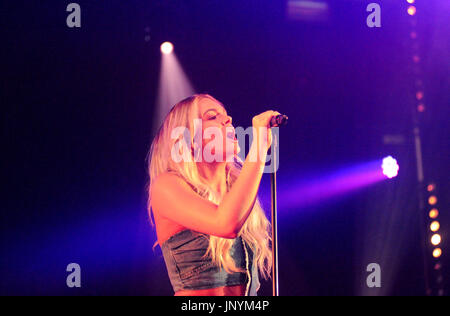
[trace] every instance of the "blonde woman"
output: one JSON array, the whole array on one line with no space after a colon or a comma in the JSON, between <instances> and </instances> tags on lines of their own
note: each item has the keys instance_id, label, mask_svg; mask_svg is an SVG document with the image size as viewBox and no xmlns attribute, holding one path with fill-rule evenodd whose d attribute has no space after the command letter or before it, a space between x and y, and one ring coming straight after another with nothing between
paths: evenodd
<instances>
[{"instance_id":1,"label":"blonde woman","mask_svg":"<svg viewBox=\"0 0 450 316\"><path fill-rule=\"evenodd\" d=\"M270 119L279 112L268 111L254 117L252 121L253 129L253 141L244 163L237 156L240 150L232 124L232 120L222 103L209 95L195 95L176 104L169 113L154 139L149 154L149 195L148 206L150 218L154 218L158 242L161 248L175 296L233 296L256 295L260 285L258 275L267 279L270 275L272 260L270 245L270 225L260 205L257 196L267 154L272 142L272 136L269 126ZM219 131L214 138L202 137L212 130ZM173 137L180 128L186 128L187 133ZM223 146L210 146L213 141L218 143ZM215 159L208 158L208 148Z\"/></svg>"}]
</instances>

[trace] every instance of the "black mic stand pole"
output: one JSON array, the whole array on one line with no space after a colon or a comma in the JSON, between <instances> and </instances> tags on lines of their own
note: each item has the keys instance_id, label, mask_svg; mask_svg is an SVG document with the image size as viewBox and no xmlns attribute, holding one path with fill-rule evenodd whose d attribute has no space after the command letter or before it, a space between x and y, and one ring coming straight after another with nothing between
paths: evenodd
<instances>
[{"instance_id":1,"label":"black mic stand pole","mask_svg":"<svg viewBox=\"0 0 450 316\"><path fill-rule=\"evenodd\" d=\"M278 251L277 228L277 208L276 181L276 177L278 145L278 138L276 133L272 133L273 137L273 148L272 146L274 160L273 163L273 169L271 175L271 205L272 245L272 253L273 257L272 266L273 296L279 296L278 266Z\"/></svg>"}]
</instances>

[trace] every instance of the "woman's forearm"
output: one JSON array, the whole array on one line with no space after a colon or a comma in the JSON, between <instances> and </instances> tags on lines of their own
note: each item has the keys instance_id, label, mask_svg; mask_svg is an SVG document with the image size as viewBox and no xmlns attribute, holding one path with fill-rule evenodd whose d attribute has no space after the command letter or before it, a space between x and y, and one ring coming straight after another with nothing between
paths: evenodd
<instances>
[{"instance_id":1,"label":"woman's forearm","mask_svg":"<svg viewBox=\"0 0 450 316\"><path fill-rule=\"evenodd\" d=\"M229 228L232 236L238 233L250 214L254 204L258 191L264 169L267 152L263 150L258 153L258 146L255 140L250 147L249 152L238 177L229 192L224 197L218 208L218 216L225 227Z\"/></svg>"}]
</instances>

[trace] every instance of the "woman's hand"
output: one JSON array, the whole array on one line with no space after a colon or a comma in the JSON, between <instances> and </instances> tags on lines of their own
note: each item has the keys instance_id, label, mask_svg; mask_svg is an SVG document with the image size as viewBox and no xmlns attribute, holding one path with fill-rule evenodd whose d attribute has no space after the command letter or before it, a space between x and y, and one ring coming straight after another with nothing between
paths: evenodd
<instances>
[{"instance_id":1,"label":"woman's hand","mask_svg":"<svg viewBox=\"0 0 450 316\"><path fill-rule=\"evenodd\" d=\"M273 116L281 115L282 114L276 111L269 110L258 115L253 117L252 121L253 129L253 140L258 145L257 148L266 153L271 146L272 142L272 135L270 125L270 121Z\"/></svg>"}]
</instances>

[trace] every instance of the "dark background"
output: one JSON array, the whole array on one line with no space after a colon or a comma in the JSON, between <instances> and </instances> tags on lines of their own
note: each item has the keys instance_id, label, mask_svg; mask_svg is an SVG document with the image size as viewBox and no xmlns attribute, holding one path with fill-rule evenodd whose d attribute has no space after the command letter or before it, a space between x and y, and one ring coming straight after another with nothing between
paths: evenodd
<instances>
[{"instance_id":1,"label":"dark background","mask_svg":"<svg viewBox=\"0 0 450 316\"><path fill-rule=\"evenodd\" d=\"M278 189L280 195L292 189L293 181L317 179L391 154L397 158L401 167L399 177L296 209L280 202L279 215L280 295L425 295L424 259L421 246L429 237L421 235L421 212L418 206L412 115L417 105L415 81L419 77L423 82L426 111L419 116L423 148L426 183L436 182L439 202L443 255L441 259L445 293L449 293L448 239L449 223L449 46L449 5L447 0L417 1L417 51L421 57L419 73L415 72L412 61L411 17L406 14L406 1L328 1L330 17L324 22L296 21L288 18L285 1L161 1L80 1L83 25L79 30L66 27L68 1L8 1L1 4L2 53L2 115L4 187L2 202L0 274L0 295L173 295L159 248L151 249L156 237L146 214L146 156L150 143L158 89L161 42L173 41L178 59L197 92L210 93L226 105L235 126L249 127L253 115L272 109L289 115L289 123L281 132ZM365 285L367 264L378 262L382 270L382 289L368 289ZM82 271L82 289L69 289L66 285L66 266L73 262L80 264ZM368 29L366 7L371 2L382 4L382 28ZM270 176L265 174L260 193L266 212L270 211ZM425 251L431 287L435 288L431 250L430 246ZM382 141L386 135L400 135L404 139L400 144L390 145ZM271 295L271 282L264 282L259 295Z\"/></svg>"}]
</instances>

